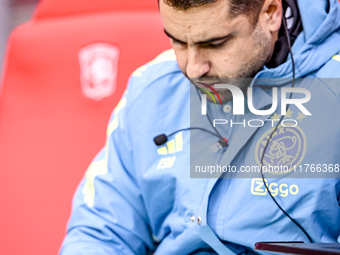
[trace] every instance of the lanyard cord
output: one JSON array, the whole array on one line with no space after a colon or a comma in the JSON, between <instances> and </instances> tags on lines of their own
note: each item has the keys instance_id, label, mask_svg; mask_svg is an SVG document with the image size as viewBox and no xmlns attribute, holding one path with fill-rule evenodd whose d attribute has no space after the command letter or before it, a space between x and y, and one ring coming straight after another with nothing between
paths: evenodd
<instances>
[{"instance_id":1,"label":"lanyard cord","mask_svg":"<svg viewBox=\"0 0 340 255\"><path fill-rule=\"evenodd\" d=\"M274 197L270 191L267 183L265 182L263 170L263 164L264 156L270 141L271 140L273 135L277 129L284 117L284 115L283 115L271 134L264 148L263 153L261 159L261 174L262 180L268 193L277 206L294 224L300 228L307 237L311 243L314 243L312 239L304 228L294 219L281 207ZM287 39L289 50L291 57L293 72L292 88L294 87L295 83L295 65L289 36L287 28L286 22L283 15L283 24ZM291 91L289 99L293 98L292 97L292 93ZM287 103L286 110L287 111L288 109L288 105Z\"/></svg>"}]
</instances>

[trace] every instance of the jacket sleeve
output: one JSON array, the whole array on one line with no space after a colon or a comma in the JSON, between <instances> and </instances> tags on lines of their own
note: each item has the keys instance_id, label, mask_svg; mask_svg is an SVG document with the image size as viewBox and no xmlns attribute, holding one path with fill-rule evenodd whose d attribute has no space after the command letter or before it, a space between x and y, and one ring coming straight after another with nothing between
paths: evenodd
<instances>
[{"instance_id":1,"label":"jacket sleeve","mask_svg":"<svg viewBox=\"0 0 340 255\"><path fill-rule=\"evenodd\" d=\"M129 139L127 120L127 98L125 94L115 109L111 118L107 131L107 139L105 147L96 157L89 167L75 194L73 202L72 214L68 224L67 233L61 248L60 254L64 255L87 254L147 254L154 249L154 245L152 241L152 236L142 198L134 173L134 165L132 155L132 148Z\"/></svg>"}]
</instances>

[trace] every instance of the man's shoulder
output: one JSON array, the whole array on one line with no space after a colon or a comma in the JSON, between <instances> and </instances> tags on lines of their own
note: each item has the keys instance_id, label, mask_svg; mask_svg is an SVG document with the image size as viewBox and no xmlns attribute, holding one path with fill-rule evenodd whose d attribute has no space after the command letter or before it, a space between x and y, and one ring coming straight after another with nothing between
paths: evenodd
<instances>
[{"instance_id":1,"label":"man's shoulder","mask_svg":"<svg viewBox=\"0 0 340 255\"><path fill-rule=\"evenodd\" d=\"M340 52L337 54L336 54L323 65L315 74L317 78L340 78Z\"/></svg>"},{"instance_id":2,"label":"man's shoulder","mask_svg":"<svg viewBox=\"0 0 340 255\"><path fill-rule=\"evenodd\" d=\"M189 82L185 77L179 68L177 64L176 57L174 51L171 49L163 52L154 59L146 64L136 69L132 74L130 78L128 89L130 102L150 100L150 98L160 98L164 97L168 98L176 94L177 90L181 90L182 94L184 89L189 91L189 86L180 86L184 83L188 83ZM169 89L173 92L169 94Z\"/></svg>"},{"instance_id":3,"label":"man's shoulder","mask_svg":"<svg viewBox=\"0 0 340 255\"><path fill-rule=\"evenodd\" d=\"M171 49L165 51L160 54L154 59L146 64L136 69L132 74L129 82L133 84L137 83L139 88L145 89L152 84L158 80L160 80L165 77L170 76L183 75L180 70L177 64L176 57L174 51Z\"/></svg>"},{"instance_id":4,"label":"man's shoulder","mask_svg":"<svg viewBox=\"0 0 340 255\"><path fill-rule=\"evenodd\" d=\"M339 83L340 75L340 51L339 53L335 55L328 61L315 73L315 77L322 81L335 95L338 98L340 98L340 87Z\"/></svg>"},{"instance_id":5,"label":"man's shoulder","mask_svg":"<svg viewBox=\"0 0 340 255\"><path fill-rule=\"evenodd\" d=\"M161 53L155 58L149 62L142 66L138 68L132 73L132 77L140 77L151 76L158 77L168 73L179 71L176 60L176 56L173 49L168 49L170 50L166 50Z\"/></svg>"}]
</instances>

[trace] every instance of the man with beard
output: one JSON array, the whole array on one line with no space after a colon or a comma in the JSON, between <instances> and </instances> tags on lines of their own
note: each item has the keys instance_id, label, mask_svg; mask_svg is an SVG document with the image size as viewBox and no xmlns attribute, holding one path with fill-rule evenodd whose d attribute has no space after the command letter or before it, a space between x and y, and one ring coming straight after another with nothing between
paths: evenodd
<instances>
[{"instance_id":1,"label":"man with beard","mask_svg":"<svg viewBox=\"0 0 340 255\"><path fill-rule=\"evenodd\" d=\"M107 143L89 167L76 193L67 235L60 254L258 254L253 249L256 241L299 241L321 243L337 242L340 232L340 212L339 208L340 184L338 180L340 151L338 143L340 136L338 121L340 89L335 79L340 77L340 7L337 0L307 1L303 0L159 0L159 6L165 32L171 39L174 51L167 51L132 74L127 91L115 109L109 125ZM235 85L235 91L249 91L244 100L250 107L241 114L233 114L236 99L230 89L222 89L217 86L225 82ZM278 107L273 98L280 98L287 103ZM256 116L256 110L266 112ZM320 172L332 175L313 175ZM289 120L295 124L283 124Z\"/></svg>"}]
</instances>

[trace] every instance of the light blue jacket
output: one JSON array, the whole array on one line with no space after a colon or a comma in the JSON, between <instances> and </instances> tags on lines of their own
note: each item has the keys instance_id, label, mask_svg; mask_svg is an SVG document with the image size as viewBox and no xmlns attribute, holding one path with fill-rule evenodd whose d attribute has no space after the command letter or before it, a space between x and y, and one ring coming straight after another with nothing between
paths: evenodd
<instances>
[{"instance_id":1,"label":"light blue jacket","mask_svg":"<svg viewBox=\"0 0 340 255\"><path fill-rule=\"evenodd\" d=\"M196 130L179 132L168 138L168 143L157 147L152 139L157 135L171 133L183 128L199 126L214 131L205 116L201 116L201 105L196 91L178 68L173 51L167 51L149 63L136 70L132 75L126 92L114 111L108 126L106 145L90 165L74 197L72 214L68 226L68 231L61 250L61 254L207 254L216 252L220 254L254 254L253 245L259 241L289 241L298 240L309 242L306 236L274 203L263 185L260 172L239 177L239 172L227 173L221 179L218 172L196 175L194 166L207 165L234 166L239 170L243 166L258 166L261 155L258 153L271 132L270 121L260 128L244 128L240 125L232 127L226 125L217 127L218 131L229 140L229 148L214 151L209 148L219 140L205 131ZM280 161L303 167L323 167L335 169L340 162L340 101L340 86L338 82L326 78L340 78L340 6L337 0L298 0L304 29L293 45L293 49L297 78L308 77L303 80L297 80L294 86L309 89L312 99L304 105L313 115L304 116L299 109L292 106L288 117L297 121L299 127L278 130L277 138L290 139L291 151L287 142L278 143L286 152L265 157L269 164L275 165ZM264 174L272 194L285 211L303 227L315 242L337 242L340 232L340 183L338 178L292 178L291 173L281 175ZM292 65L289 57L287 62L274 69L265 68L257 74L258 80L251 84L254 90L254 107L260 110L271 105L271 86L291 87ZM270 119L271 116L254 116L248 110L242 117L223 112L222 108L209 103L208 112L212 119ZM273 116L280 115L279 110ZM196 178L192 177L214 177L210 178Z\"/></svg>"}]
</instances>

